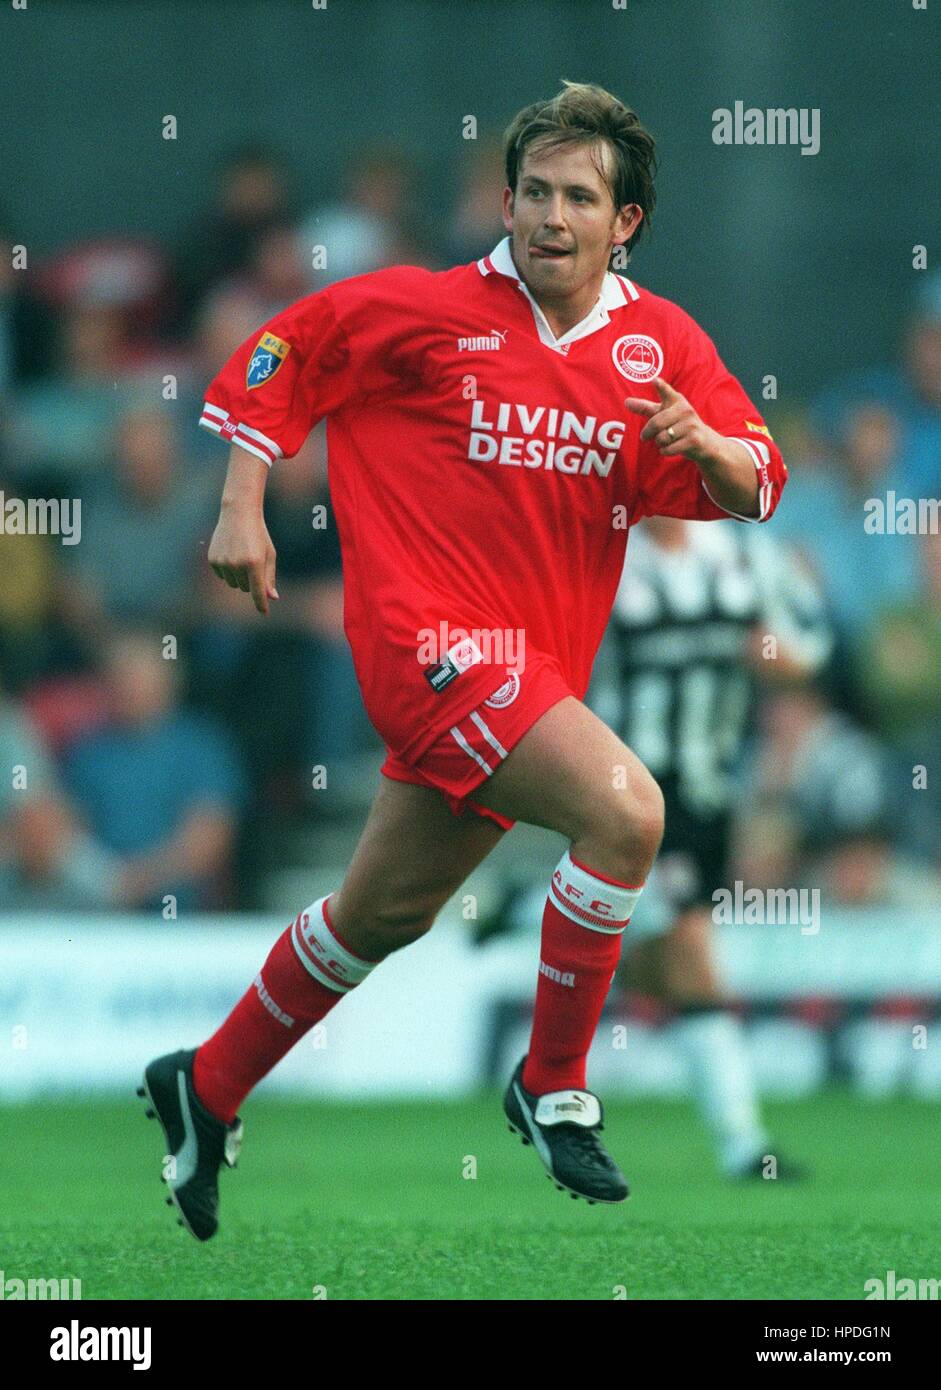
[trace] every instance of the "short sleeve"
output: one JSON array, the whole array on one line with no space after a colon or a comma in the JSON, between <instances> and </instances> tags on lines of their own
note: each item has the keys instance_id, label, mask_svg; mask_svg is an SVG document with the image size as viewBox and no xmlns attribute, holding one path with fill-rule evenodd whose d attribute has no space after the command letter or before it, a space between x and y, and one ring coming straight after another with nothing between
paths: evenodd
<instances>
[{"instance_id":1,"label":"short sleeve","mask_svg":"<svg viewBox=\"0 0 941 1390\"><path fill-rule=\"evenodd\" d=\"M431 274L416 267L394 267L338 282L304 299L273 317L238 348L208 387L199 424L227 442L235 443L271 465L277 458L293 458L319 420L359 401L396 390L404 376L414 373L420 325L427 317Z\"/></svg>"},{"instance_id":2,"label":"short sleeve","mask_svg":"<svg viewBox=\"0 0 941 1390\"><path fill-rule=\"evenodd\" d=\"M351 392L349 345L326 289L277 314L238 348L208 387L199 424L229 443L236 443L271 466L275 459L294 457L317 422L341 404Z\"/></svg>"},{"instance_id":3,"label":"short sleeve","mask_svg":"<svg viewBox=\"0 0 941 1390\"><path fill-rule=\"evenodd\" d=\"M676 317L672 351L667 367L669 383L688 400L703 421L718 433L741 443L753 458L758 476L760 516L746 517L727 511L710 497L698 465L682 456L662 456L651 439L640 444L641 516L661 515L701 520L725 519L731 516L744 521L765 521L774 513L787 477L786 465L762 417L734 375L724 365L711 339L690 316L675 307ZM655 398L653 386L647 393Z\"/></svg>"}]
</instances>

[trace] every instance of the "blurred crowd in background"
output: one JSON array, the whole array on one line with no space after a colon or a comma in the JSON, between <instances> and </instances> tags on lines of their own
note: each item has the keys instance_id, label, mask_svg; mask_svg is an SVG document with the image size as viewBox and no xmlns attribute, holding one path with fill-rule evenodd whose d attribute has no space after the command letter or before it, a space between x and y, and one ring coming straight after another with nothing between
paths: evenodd
<instances>
[{"instance_id":1,"label":"blurred crowd in background","mask_svg":"<svg viewBox=\"0 0 941 1390\"><path fill-rule=\"evenodd\" d=\"M322 427L295 459L274 466L265 512L277 554L280 602L263 622L245 596L219 583L206 564L227 451L196 426L205 387L235 348L279 309L333 281L403 261L441 268L486 254L502 236L500 150L481 144L445 225L424 226L415 190L418 172L396 148L373 148L350 163L340 195L311 208L296 205L290 171L271 151L245 147L223 160L205 213L175 247L119 237L70 245L25 270L11 268L12 232L0 216L0 492L6 498L81 498L81 543L67 546L59 536L0 533L0 909L144 909L249 908L262 901L264 878L299 852L317 858L318 834L291 835L348 815L357 827L377 781L382 748L363 711L342 626L341 555L330 511ZM813 400L763 400L755 386L775 365L736 363L733 343L718 345L766 417L790 467L790 481L773 526L775 536L803 552L824 593L836 640L833 662L812 684L767 692L742 776L742 874L754 884L795 884L816 873L832 897L843 902L917 906L941 890L941 534L873 534L865 527L867 499L941 497L941 278L913 273L912 303L887 308L899 322L896 358L847 377L838 363ZM321 765L349 800L326 797L311 771ZM329 247L329 270L311 268L315 245ZM326 526L311 525L316 505L326 506ZM644 266L628 271L646 285Z\"/></svg>"}]
</instances>

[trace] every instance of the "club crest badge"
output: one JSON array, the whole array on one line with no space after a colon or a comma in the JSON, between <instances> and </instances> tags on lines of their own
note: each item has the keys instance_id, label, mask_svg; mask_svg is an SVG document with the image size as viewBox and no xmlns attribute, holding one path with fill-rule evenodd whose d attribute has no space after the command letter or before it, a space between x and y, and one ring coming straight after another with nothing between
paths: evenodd
<instances>
[{"instance_id":1,"label":"club crest badge","mask_svg":"<svg viewBox=\"0 0 941 1390\"><path fill-rule=\"evenodd\" d=\"M504 708L515 700L520 690L520 678L517 672L510 672L507 680L484 701L486 707L496 709Z\"/></svg>"},{"instance_id":2,"label":"club crest badge","mask_svg":"<svg viewBox=\"0 0 941 1390\"><path fill-rule=\"evenodd\" d=\"M619 372L628 379L635 382L647 382L662 374L664 360L662 348L652 337L640 334L622 336L614 344L612 350L612 359Z\"/></svg>"},{"instance_id":3,"label":"club crest badge","mask_svg":"<svg viewBox=\"0 0 941 1390\"><path fill-rule=\"evenodd\" d=\"M290 345L271 333L266 332L262 336L249 359L246 376L246 385L248 389L254 389L270 381L280 368L290 350Z\"/></svg>"}]
</instances>

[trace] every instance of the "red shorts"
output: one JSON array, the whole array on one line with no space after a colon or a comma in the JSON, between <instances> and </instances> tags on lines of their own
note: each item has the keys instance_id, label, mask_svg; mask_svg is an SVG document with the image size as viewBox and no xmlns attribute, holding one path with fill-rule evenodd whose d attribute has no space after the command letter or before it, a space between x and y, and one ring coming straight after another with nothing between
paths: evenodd
<instances>
[{"instance_id":1,"label":"red shorts","mask_svg":"<svg viewBox=\"0 0 941 1390\"><path fill-rule=\"evenodd\" d=\"M467 808L494 821L506 831L516 822L474 802L469 795L492 774L530 727L552 706L574 693L563 677L554 659L529 649L524 670L520 674L509 667L495 674L495 689L489 697L439 736L412 765L405 763L387 748L387 756L380 770L385 777L440 790L454 815L460 817Z\"/></svg>"}]
</instances>

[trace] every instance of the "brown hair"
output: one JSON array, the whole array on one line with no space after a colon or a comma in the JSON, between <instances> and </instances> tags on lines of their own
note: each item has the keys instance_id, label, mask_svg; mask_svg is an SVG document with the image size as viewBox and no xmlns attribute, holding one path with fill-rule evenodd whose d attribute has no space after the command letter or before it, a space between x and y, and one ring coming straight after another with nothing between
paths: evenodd
<instances>
[{"instance_id":1,"label":"brown hair","mask_svg":"<svg viewBox=\"0 0 941 1390\"><path fill-rule=\"evenodd\" d=\"M504 158L507 183L515 194L518 175L525 149L537 143L544 148L553 148L572 143L590 144L603 139L609 144L615 156L612 177L608 180L616 210L634 202L643 210L644 218L623 248L628 255L649 224L656 202L654 183L657 162L654 138L641 124L635 112L600 86L563 81L563 90L551 100L533 103L519 112L504 134Z\"/></svg>"}]
</instances>

